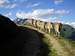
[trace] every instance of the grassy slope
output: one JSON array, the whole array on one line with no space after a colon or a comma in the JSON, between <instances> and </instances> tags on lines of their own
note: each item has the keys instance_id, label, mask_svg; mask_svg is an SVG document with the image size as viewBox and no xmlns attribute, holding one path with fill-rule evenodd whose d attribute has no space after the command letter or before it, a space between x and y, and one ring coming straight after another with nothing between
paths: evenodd
<instances>
[{"instance_id":1,"label":"grassy slope","mask_svg":"<svg viewBox=\"0 0 75 56\"><path fill-rule=\"evenodd\" d=\"M62 38L60 39L57 38L58 37L48 36L48 35L46 35L47 34L42 32L44 35L43 41L48 44L48 47L52 51L48 54L49 56L60 56L61 55L61 56L75 56L75 54L74 53L75 51L74 50L75 50L75 47L72 47L75 43L67 40L67 43L65 39L62 39ZM29 26L25 26L29 28L35 29L35 30L40 31L34 28L31 27ZM70 45L69 43L71 43ZM65 49L66 46L66 49ZM71 46L69 47L69 46ZM67 45L66 45L67 44ZM71 47L71 48L70 47ZM73 48L73 49L72 49ZM61 50L61 51L60 51ZM71 50L71 51L70 51Z\"/></svg>"},{"instance_id":2,"label":"grassy slope","mask_svg":"<svg viewBox=\"0 0 75 56\"><path fill-rule=\"evenodd\" d=\"M63 47L64 45L64 49L68 50L66 51L68 52L72 55L70 56L75 56L75 41L73 41L68 39L60 38L62 39L58 39L58 40Z\"/></svg>"}]
</instances>

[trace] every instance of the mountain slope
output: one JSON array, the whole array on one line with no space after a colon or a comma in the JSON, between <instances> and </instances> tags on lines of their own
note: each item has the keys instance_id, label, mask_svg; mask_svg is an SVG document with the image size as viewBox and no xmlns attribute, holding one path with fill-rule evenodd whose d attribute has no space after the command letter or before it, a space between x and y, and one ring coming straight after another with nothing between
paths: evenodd
<instances>
[{"instance_id":1,"label":"mountain slope","mask_svg":"<svg viewBox=\"0 0 75 56\"><path fill-rule=\"evenodd\" d=\"M70 44L72 43L65 39L60 38L62 39L59 39L59 38L48 34L37 29L30 26L24 26L32 29L33 29L42 33L43 35L44 33L44 37L43 41L45 41L49 47L50 51L51 50L48 56L75 56L75 47L74 47ZM73 44L75 44L74 42Z\"/></svg>"},{"instance_id":2,"label":"mountain slope","mask_svg":"<svg viewBox=\"0 0 75 56\"><path fill-rule=\"evenodd\" d=\"M68 39L75 40L75 29L69 25L63 24L62 27L61 32L61 36Z\"/></svg>"},{"instance_id":3,"label":"mountain slope","mask_svg":"<svg viewBox=\"0 0 75 56\"><path fill-rule=\"evenodd\" d=\"M1 54L0 55L3 56L1 55L6 56L4 55L11 56L75 56L75 52L74 54L75 50L75 47L72 47L69 41L66 41L66 39L59 38L52 35L50 35L37 29L30 26L25 25L21 26L18 26L8 18L1 15L0 16L0 27L1 25L0 30L0 34L1 32L0 37L0 44L1 44L0 48Z\"/></svg>"},{"instance_id":4,"label":"mountain slope","mask_svg":"<svg viewBox=\"0 0 75 56\"><path fill-rule=\"evenodd\" d=\"M47 44L43 42L41 38L43 38L43 35L40 33L31 29L27 28L22 26L23 27L18 26L8 18L3 16L4 15L0 15L0 49L1 53L0 51L0 56L47 56L49 51Z\"/></svg>"}]
</instances>

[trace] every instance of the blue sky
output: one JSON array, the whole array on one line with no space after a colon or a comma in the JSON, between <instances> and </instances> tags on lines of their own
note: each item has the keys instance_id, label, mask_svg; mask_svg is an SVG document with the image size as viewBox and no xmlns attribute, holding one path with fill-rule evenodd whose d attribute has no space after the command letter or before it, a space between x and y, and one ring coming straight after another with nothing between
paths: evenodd
<instances>
[{"instance_id":1,"label":"blue sky","mask_svg":"<svg viewBox=\"0 0 75 56\"><path fill-rule=\"evenodd\" d=\"M75 0L0 0L0 14L2 14L8 17L13 20L17 18L17 17L22 18L30 18L31 17L36 18L40 18L41 19L42 18L46 20L46 19L51 20L59 20L65 22L75 22L75 5L74 7L75 3Z\"/></svg>"}]
</instances>

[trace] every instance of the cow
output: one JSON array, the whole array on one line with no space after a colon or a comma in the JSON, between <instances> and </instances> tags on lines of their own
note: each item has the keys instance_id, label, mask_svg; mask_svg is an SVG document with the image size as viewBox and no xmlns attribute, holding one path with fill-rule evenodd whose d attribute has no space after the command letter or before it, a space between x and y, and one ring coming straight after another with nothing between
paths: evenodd
<instances>
[{"instance_id":1,"label":"cow","mask_svg":"<svg viewBox=\"0 0 75 56\"><path fill-rule=\"evenodd\" d=\"M36 29L37 25L37 20L33 20L33 27L35 27Z\"/></svg>"},{"instance_id":2,"label":"cow","mask_svg":"<svg viewBox=\"0 0 75 56\"><path fill-rule=\"evenodd\" d=\"M46 22L40 21L40 28L43 32L45 28L44 29L45 23Z\"/></svg>"},{"instance_id":3,"label":"cow","mask_svg":"<svg viewBox=\"0 0 75 56\"><path fill-rule=\"evenodd\" d=\"M45 22L45 30L46 32L51 33L51 31L53 28L53 23L51 22Z\"/></svg>"},{"instance_id":4,"label":"cow","mask_svg":"<svg viewBox=\"0 0 75 56\"><path fill-rule=\"evenodd\" d=\"M37 20L36 25L37 23L37 28L40 29L40 20Z\"/></svg>"},{"instance_id":5,"label":"cow","mask_svg":"<svg viewBox=\"0 0 75 56\"><path fill-rule=\"evenodd\" d=\"M56 36L60 36L60 32L62 27L62 24L60 23L54 23L54 27L55 33Z\"/></svg>"},{"instance_id":6,"label":"cow","mask_svg":"<svg viewBox=\"0 0 75 56\"><path fill-rule=\"evenodd\" d=\"M34 19L31 19L31 25L33 26Z\"/></svg>"}]
</instances>

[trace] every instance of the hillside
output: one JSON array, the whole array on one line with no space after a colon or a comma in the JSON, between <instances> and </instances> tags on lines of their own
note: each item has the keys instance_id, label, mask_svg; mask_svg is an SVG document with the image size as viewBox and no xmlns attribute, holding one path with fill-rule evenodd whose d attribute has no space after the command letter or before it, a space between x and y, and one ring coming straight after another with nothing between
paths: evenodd
<instances>
[{"instance_id":1,"label":"hillside","mask_svg":"<svg viewBox=\"0 0 75 56\"><path fill-rule=\"evenodd\" d=\"M67 39L66 39L59 37L59 38L52 35L50 35L44 32L30 26L25 26L25 27L36 30L37 31L43 34L44 38L43 37L43 41L47 44L50 51L48 55L49 56L75 56L75 40L74 42L70 41Z\"/></svg>"},{"instance_id":2,"label":"hillside","mask_svg":"<svg viewBox=\"0 0 75 56\"><path fill-rule=\"evenodd\" d=\"M41 33L29 28L21 26L18 26L8 18L1 15L0 16L0 27L1 25L0 30L0 39L1 37L0 42L1 45L0 48L1 53L0 51L0 56L48 56L49 51L50 51L47 44L41 39L44 37L42 33L41 35Z\"/></svg>"},{"instance_id":3,"label":"hillside","mask_svg":"<svg viewBox=\"0 0 75 56\"><path fill-rule=\"evenodd\" d=\"M1 24L0 30L0 34L1 32L0 37L1 37L0 42L1 46L0 47L1 54L0 55L3 56L7 55L8 56L75 56L75 41L69 40L67 40L69 39L64 37L65 35L61 37L57 37L53 35L48 34L42 31L30 26L26 25L17 25L8 18L1 15L0 16L0 26ZM64 28L65 27L61 28L64 29ZM71 28L71 29L75 30L72 28ZM67 32L69 30L65 31ZM73 31L72 33L74 33ZM64 33L66 34L68 33Z\"/></svg>"},{"instance_id":4,"label":"hillside","mask_svg":"<svg viewBox=\"0 0 75 56\"><path fill-rule=\"evenodd\" d=\"M51 50L51 54L50 52L48 56L51 56L49 55L54 56L61 56L59 55L64 56L75 56L74 51L75 53L75 37L74 39L75 35L75 29L69 25L63 24L60 32L61 34L61 36L60 37L56 37L52 35L51 36L46 33L42 33L44 34L44 38L43 41L45 41L49 47L49 50ZM24 25L26 24L21 24L21 26L26 26L24 27L28 26L26 27L31 29L32 28L35 30L36 29L34 28L30 26ZM37 28L36 30L39 31ZM25 22L26 22L26 21L25 20ZM40 31L40 32L41 32L42 31ZM66 49L65 50L65 48L66 48Z\"/></svg>"},{"instance_id":5,"label":"hillside","mask_svg":"<svg viewBox=\"0 0 75 56\"><path fill-rule=\"evenodd\" d=\"M75 28L74 28L69 25L63 24L61 31L61 35L62 37L70 39L75 41Z\"/></svg>"}]
</instances>

